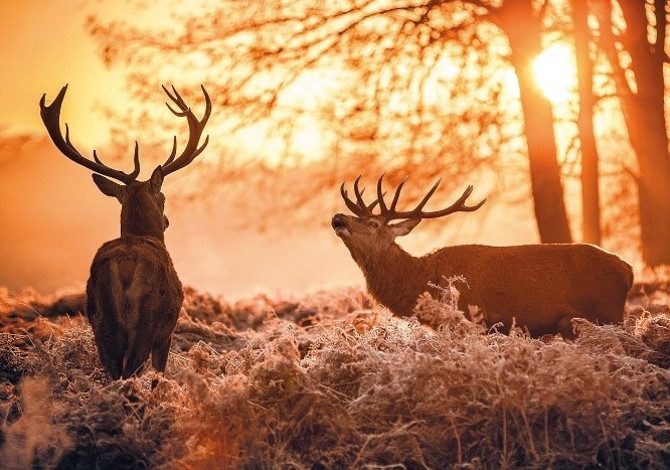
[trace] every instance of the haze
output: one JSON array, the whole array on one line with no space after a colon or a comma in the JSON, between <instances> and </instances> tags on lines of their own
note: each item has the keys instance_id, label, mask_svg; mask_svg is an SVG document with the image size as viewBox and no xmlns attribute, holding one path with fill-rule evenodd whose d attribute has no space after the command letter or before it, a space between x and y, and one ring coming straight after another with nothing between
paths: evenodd
<instances>
[{"instance_id":1,"label":"haze","mask_svg":"<svg viewBox=\"0 0 670 470\"><path fill-rule=\"evenodd\" d=\"M71 127L73 139L82 151L105 147L111 122L101 110L101 104L117 109L132 105L124 90L122 71L106 69L96 54L95 45L82 27L88 13L121 8L111 2L32 1L0 3L0 38L4 46L0 52L3 75L0 93L0 217L3 222L0 232L0 283L15 291L30 286L42 291L81 288L86 280L91 259L100 244L118 235L119 204L100 194L91 181L90 173L62 157L45 137L38 111L38 101L43 92L52 99L63 84L71 84L62 114ZM165 190L171 225L166 234L166 242L184 283L206 290L235 297L258 292L300 292L331 286L364 283L361 274L347 251L327 225L333 211L325 211L308 224L270 229L261 234L252 229L241 230L232 223L237 215L232 209L224 210L211 201L189 202L171 196L171 189L181 182L168 180ZM433 230L418 230L401 243L416 255L449 243L481 242L495 245L538 241L529 203L512 209L496 206L493 199L485 218L456 215L451 220L427 222ZM116 155L123 160L123 169L130 165L130 151L125 155ZM344 203L333 210L345 212ZM367 175L369 181L378 175Z\"/></svg>"}]
</instances>

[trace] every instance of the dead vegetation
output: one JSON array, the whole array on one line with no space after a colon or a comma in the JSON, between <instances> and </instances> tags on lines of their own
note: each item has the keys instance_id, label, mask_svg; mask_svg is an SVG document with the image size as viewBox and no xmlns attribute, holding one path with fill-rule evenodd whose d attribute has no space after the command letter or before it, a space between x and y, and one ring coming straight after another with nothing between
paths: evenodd
<instances>
[{"instance_id":1,"label":"dead vegetation","mask_svg":"<svg viewBox=\"0 0 670 470\"><path fill-rule=\"evenodd\" d=\"M558 339L539 341L514 330L511 335L487 334L475 311L465 316L453 309L453 299L422 298L414 319L399 319L373 305L364 293L356 289L323 292L300 299L278 300L262 296L232 304L188 288L165 375L152 390L153 371L130 381L111 381L99 367L89 326L80 314L82 296L0 295L2 333L0 337L0 459L9 468L240 468L485 468L489 467L576 468L616 467L663 468L670 464L670 320L659 297L639 296L624 326L599 326L576 320L579 337L573 344Z\"/></svg>"}]
</instances>

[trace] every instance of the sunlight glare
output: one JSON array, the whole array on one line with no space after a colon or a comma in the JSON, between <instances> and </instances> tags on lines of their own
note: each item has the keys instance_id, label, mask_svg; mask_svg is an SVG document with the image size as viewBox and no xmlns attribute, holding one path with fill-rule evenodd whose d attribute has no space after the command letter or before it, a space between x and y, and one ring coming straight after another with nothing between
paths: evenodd
<instances>
[{"instance_id":1,"label":"sunlight glare","mask_svg":"<svg viewBox=\"0 0 670 470\"><path fill-rule=\"evenodd\" d=\"M533 64L533 71L536 80L542 92L552 103L557 104L567 102L576 86L576 66L573 52L569 45L564 43L555 43L545 49L535 60Z\"/></svg>"}]
</instances>

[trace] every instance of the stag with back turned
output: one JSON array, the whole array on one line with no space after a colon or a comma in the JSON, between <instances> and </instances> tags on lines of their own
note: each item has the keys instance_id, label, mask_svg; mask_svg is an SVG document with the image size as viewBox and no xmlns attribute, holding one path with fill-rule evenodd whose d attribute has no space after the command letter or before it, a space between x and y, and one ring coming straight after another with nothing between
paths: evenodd
<instances>
[{"instance_id":1,"label":"stag with back turned","mask_svg":"<svg viewBox=\"0 0 670 470\"><path fill-rule=\"evenodd\" d=\"M483 312L486 323L490 326L501 323L510 328L514 320L534 337L558 333L567 338L574 337L570 319L580 317L596 323L617 323L622 322L626 297L633 281L632 267L618 257L590 244L541 244L514 246L461 245L445 247L420 257L411 256L394 241L396 237L406 235L424 219L441 217L457 212L471 212L480 208L486 200L470 206L465 204L473 189L470 185L455 203L442 210L424 211L425 206L440 184L439 179L413 210L400 211L396 209L405 180L397 187L390 206L386 205L382 184L383 174L377 182L377 199L368 204L363 200L358 177L354 184L355 201L350 199L343 183L340 189L345 203L354 216L335 214L332 219L332 226L364 274L370 294L396 315L411 316L419 296L426 291L437 296L436 286L445 287L446 280L455 276L464 276L468 285L459 295L459 308L466 312L469 305L478 306ZM378 205L379 212L373 212Z\"/></svg>"},{"instance_id":2,"label":"stag with back turned","mask_svg":"<svg viewBox=\"0 0 670 470\"><path fill-rule=\"evenodd\" d=\"M69 159L94 172L93 180L103 194L117 198L121 205L121 236L102 245L93 259L86 290L87 300L86 313L92 327L101 364L114 379L127 378L139 371L151 354L152 366L161 373L165 370L173 331L176 324L183 300L182 287L164 242L164 232L169 223L164 213L165 196L160 192L164 177L190 164L204 149L209 141L207 136L200 145L200 138L211 112L211 101L204 87L205 111L201 119L197 118L173 86L171 93L167 88L163 89L176 109L165 103L175 116L186 118L189 134L188 142L181 154L177 157L177 138L173 139L172 152L164 164L156 167L148 181L137 181L140 171L139 147L136 141L134 153L134 170L128 174L103 164L94 149L92 160L85 157L71 143L67 123L65 138L60 132L60 111L67 88L66 84L50 105L46 105L44 95L40 101L41 118L55 146Z\"/></svg>"}]
</instances>

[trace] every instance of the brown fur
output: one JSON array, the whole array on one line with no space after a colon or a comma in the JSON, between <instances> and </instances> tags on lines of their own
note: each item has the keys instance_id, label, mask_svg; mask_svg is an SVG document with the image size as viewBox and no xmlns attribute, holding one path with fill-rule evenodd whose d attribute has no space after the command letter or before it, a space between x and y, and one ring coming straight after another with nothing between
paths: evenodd
<instances>
[{"instance_id":1,"label":"brown fur","mask_svg":"<svg viewBox=\"0 0 670 470\"><path fill-rule=\"evenodd\" d=\"M87 287L87 314L93 329L102 365L115 378L131 376L152 354L153 367L159 371L164 371L168 355L172 331L176 324L183 299L182 287L165 246L157 238L128 235L104 244L98 251L93 261Z\"/></svg>"},{"instance_id":2,"label":"brown fur","mask_svg":"<svg viewBox=\"0 0 670 470\"><path fill-rule=\"evenodd\" d=\"M419 295L426 291L437 294L429 283L446 286L446 278L463 275L470 287L460 287L459 307L467 312L467 305L475 305L482 309L489 327L501 321L508 329L515 317L517 325L526 328L533 337L559 333L568 338L573 336L570 320L575 316L599 323L617 323L622 322L625 300L633 281L632 268L618 257L591 245L581 244L550 244L500 247L476 245L467 245L446 247L421 257L413 257L395 243L395 236L407 233L412 227L400 234L397 229L400 225L369 224L372 217L364 218L335 214L333 225L364 274L369 292L382 304L398 315L405 316L411 315Z\"/></svg>"},{"instance_id":3,"label":"brown fur","mask_svg":"<svg viewBox=\"0 0 670 470\"><path fill-rule=\"evenodd\" d=\"M122 203L121 218L121 237L106 243L99 249L93 261L87 287L87 315L92 326L101 363L114 379L121 377L126 378L137 372L151 354L153 367L160 372L165 370L172 333L176 324L183 299L182 287L163 241L163 233L168 224L163 212L165 199L160 190L161 177L155 171L151 180L122 186L98 176L95 181L104 193L116 197Z\"/></svg>"}]
</instances>

